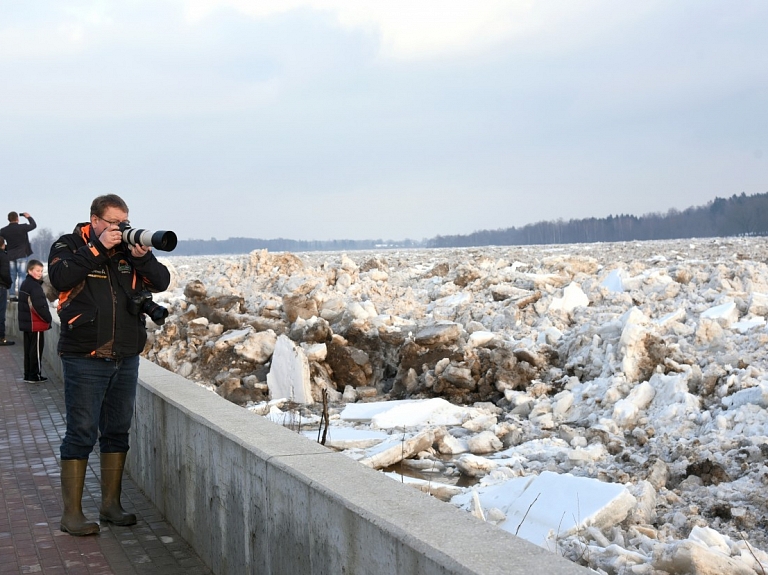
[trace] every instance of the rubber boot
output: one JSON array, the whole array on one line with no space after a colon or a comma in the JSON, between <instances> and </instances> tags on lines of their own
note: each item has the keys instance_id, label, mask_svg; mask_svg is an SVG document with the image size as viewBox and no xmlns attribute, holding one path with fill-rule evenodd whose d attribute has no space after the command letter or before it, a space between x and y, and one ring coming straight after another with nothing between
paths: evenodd
<instances>
[{"instance_id":1,"label":"rubber boot","mask_svg":"<svg viewBox=\"0 0 768 575\"><path fill-rule=\"evenodd\" d=\"M82 512L82 496L88 459L79 459L77 460L61 460L61 484L64 509L59 530L76 536L90 535L99 533L100 527L98 523L88 522Z\"/></svg>"},{"instance_id":2,"label":"rubber boot","mask_svg":"<svg viewBox=\"0 0 768 575\"><path fill-rule=\"evenodd\" d=\"M100 520L112 523L119 526L128 526L136 524L137 519L135 514L125 512L120 503L122 477L127 453L100 453L102 501L100 511Z\"/></svg>"}]
</instances>

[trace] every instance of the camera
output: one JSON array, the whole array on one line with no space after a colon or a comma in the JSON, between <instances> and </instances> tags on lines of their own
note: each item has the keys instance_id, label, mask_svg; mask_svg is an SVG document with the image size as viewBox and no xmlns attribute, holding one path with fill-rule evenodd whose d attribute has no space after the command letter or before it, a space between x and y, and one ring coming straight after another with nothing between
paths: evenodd
<instances>
[{"instance_id":1,"label":"camera","mask_svg":"<svg viewBox=\"0 0 768 575\"><path fill-rule=\"evenodd\" d=\"M177 237L175 233L171 231L157 231L153 232L148 230L132 228L127 222L121 222L118 227L122 234L122 241L130 246L137 245L152 247L164 251L173 251L177 244Z\"/></svg>"},{"instance_id":2,"label":"camera","mask_svg":"<svg viewBox=\"0 0 768 575\"><path fill-rule=\"evenodd\" d=\"M146 314L156 325L162 325L167 317L169 312L166 308L153 301L151 292L147 290L142 290L131 297L128 303L128 311L133 315L138 315L142 313Z\"/></svg>"}]
</instances>

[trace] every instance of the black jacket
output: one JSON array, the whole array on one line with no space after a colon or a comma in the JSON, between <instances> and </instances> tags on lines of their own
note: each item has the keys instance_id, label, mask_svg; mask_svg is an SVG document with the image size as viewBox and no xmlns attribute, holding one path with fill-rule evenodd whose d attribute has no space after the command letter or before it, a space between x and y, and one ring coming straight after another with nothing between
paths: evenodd
<instances>
[{"instance_id":1,"label":"black jacket","mask_svg":"<svg viewBox=\"0 0 768 575\"><path fill-rule=\"evenodd\" d=\"M59 292L58 312L61 322L61 331L58 348L59 354L115 358L129 357L141 353L146 342L145 314L132 314L128 308L130 299L143 290L164 291L170 283L170 272L155 257L151 251L140 259L133 258L127 246L121 244L108 251L96 237L91 237L91 224L79 224L74 233L62 236L52 246L49 258L48 274L50 282Z\"/></svg>"},{"instance_id":2,"label":"black jacket","mask_svg":"<svg viewBox=\"0 0 768 575\"><path fill-rule=\"evenodd\" d=\"M18 312L18 318L19 330L23 332L32 332L45 331L50 328L52 319L50 311L49 304L42 287L42 280L37 280L28 274L22 283L19 289Z\"/></svg>"},{"instance_id":3,"label":"black jacket","mask_svg":"<svg viewBox=\"0 0 768 575\"><path fill-rule=\"evenodd\" d=\"M0 252L0 287L8 289L11 287L11 283L12 281L10 271L10 259L3 248Z\"/></svg>"},{"instance_id":4,"label":"black jacket","mask_svg":"<svg viewBox=\"0 0 768 575\"><path fill-rule=\"evenodd\" d=\"M36 223L31 216L26 224L14 223L10 223L6 226L0 229L0 234L5 240L9 258L14 260L26 257L33 253L29 239L28 233L37 228Z\"/></svg>"}]
</instances>

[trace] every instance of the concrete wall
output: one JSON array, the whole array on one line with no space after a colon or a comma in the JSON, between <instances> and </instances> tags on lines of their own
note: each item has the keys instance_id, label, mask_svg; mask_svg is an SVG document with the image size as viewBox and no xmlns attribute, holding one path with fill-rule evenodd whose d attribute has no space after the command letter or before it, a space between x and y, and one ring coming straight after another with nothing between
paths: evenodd
<instances>
[{"instance_id":1,"label":"concrete wall","mask_svg":"<svg viewBox=\"0 0 768 575\"><path fill-rule=\"evenodd\" d=\"M191 382L142 359L128 466L131 476L170 522L217 574L405 575L480 574L582 574L590 571L400 483L229 402ZM46 356L52 365L60 365L54 351L59 328L57 324L46 336Z\"/></svg>"}]
</instances>

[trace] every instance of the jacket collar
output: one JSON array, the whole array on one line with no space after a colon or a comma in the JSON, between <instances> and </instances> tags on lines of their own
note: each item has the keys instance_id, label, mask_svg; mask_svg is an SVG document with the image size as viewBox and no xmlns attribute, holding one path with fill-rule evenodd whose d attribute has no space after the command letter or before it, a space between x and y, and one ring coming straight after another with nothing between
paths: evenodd
<instances>
[{"instance_id":1,"label":"jacket collar","mask_svg":"<svg viewBox=\"0 0 768 575\"><path fill-rule=\"evenodd\" d=\"M91 233L91 225L88 221L84 223L79 223L75 228L74 233L80 235L80 236L86 244L90 241Z\"/></svg>"}]
</instances>

